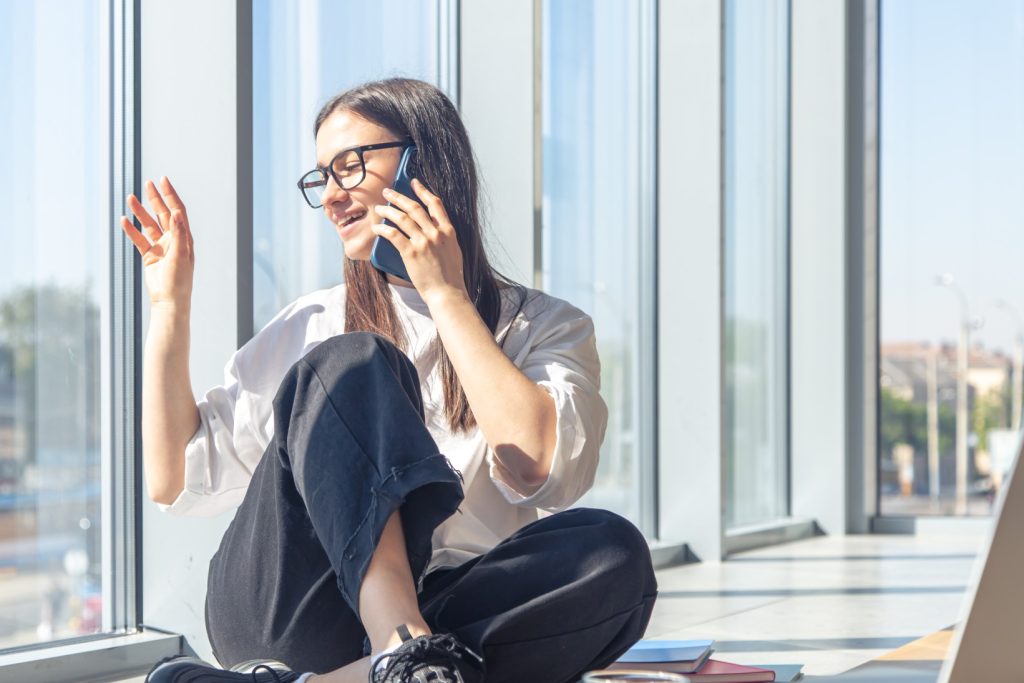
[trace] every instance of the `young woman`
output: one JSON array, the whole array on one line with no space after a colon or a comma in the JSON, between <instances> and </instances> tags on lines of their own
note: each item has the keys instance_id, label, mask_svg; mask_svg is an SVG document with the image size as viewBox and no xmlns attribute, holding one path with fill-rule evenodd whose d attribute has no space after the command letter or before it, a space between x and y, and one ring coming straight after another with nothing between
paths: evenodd
<instances>
[{"instance_id":1,"label":"young woman","mask_svg":"<svg viewBox=\"0 0 1024 683\"><path fill-rule=\"evenodd\" d=\"M215 656L228 672L193 658L173 658L154 667L148 681L416 681L563 682L612 661L641 637L653 607L656 585L645 540L631 523L607 511L568 508L592 485L608 414L599 392L599 363L591 318L566 302L510 281L490 267L482 242L476 168L466 131L451 101L429 83L393 78L356 87L326 102L315 122L316 167L298 183L310 207L322 209L343 243L345 284L305 295L285 308L227 362L224 381L196 404L188 380L189 320L194 254L186 208L166 177L145 187L155 219L133 195L127 201L142 230L122 216L122 227L142 255L152 310L144 361L143 424L145 474L150 497L171 513L209 516L238 507L209 569L206 624ZM378 271L368 260L377 236L397 247L412 282ZM412 144L418 151L416 199L391 191L402 152Z\"/></svg>"}]
</instances>

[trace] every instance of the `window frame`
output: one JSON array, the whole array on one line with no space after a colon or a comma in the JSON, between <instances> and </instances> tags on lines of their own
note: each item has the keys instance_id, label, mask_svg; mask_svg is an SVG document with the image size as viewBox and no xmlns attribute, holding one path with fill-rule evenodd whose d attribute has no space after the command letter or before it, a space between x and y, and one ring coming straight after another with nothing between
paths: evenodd
<instances>
[{"instance_id":1,"label":"window frame","mask_svg":"<svg viewBox=\"0 0 1024 683\"><path fill-rule=\"evenodd\" d=\"M658 117L657 104L658 0L640 0L626 6L637 18L636 46L637 64L634 74L639 92L638 119L634 143L627 144L621 151L635 159L639 173L624 186L640 198L634 218L638 226L636 241L638 278L634 302L636 306L636 331L630 340L635 343L631 350L636 376L632 389L634 402L629 409L635 422L636 481L632 483L629 493L638 497L635 522L644 536L653 541L658 538L658 501L657 328L658 315L657 204ZM533 236L532 287L545 290L545 262L551 255L545 253L545 227L549 219L544 210L545 180L544 130L545 106L544 31L550 31L545 15L545 0L534 0L532 38L533 59L532 80L534 102L532 124Z\"/></svg>"},{"instance_id":2,"label":"window frame","mask_svg":"<svg viewBox=\"0 0 1024 683\"><path fill-rule=\"evenodd\" d=\"M109 230L108 315L101 318L101 337L107 340L101 362L104 429L109 433L109 451L102 456L101 477L102 504L101 509L103 573L102 586L103 604L100 633L29 644L0 651L0 679L47 682L120 677L146 671L158 659L181 651L181 636L141 628L142 601L139 590L142 568L141 508L142 484L141 455L141 334L140 315L142 268L134 246L119 230ZM117 226L116 217L126 213L123 202L128 194L140 195L140 0L105 0L109 26L108 63L111 146L107 225Z\"/></svg>"},{"instance_id":3,"label":"window frame","mask_svg":"<svg viewBox=\"0 0 1024 683\"><path fill-rule=\"evenodd\" d=\"M783 150L781 154L785 164L782 181L785 185L782 199L785 203L781 265L783 269L778 286L782 301L775 304L785 311L773 322L772 334L782 336L781 364L779 379L785 385L780 392L783 397L777 428L779 432L777 440L781 452L773 455L782 460L784 491L779 500L783 513L772 519L730 524L728 520L732 491L730 481L725 480L724 510L725 548L727 554L803 536L810 522L806 519L792 519L792 470L790 422L791 404L792 347L790 330L792 281L791 177L792 121L791 103L792 91L792 0L781 0L784 4L785 47L782 65L785 70L785 89L781 102L785 109ZM723 246L723 297L727 297L730 276L725 234L730 223L730 193L735 194L728 186L729 150L736 148L734 122L729 119L729 98L735 86L730 82L729 51L739 45L734 26L730 25L740 11L739 0L723 0L722 58L723 62L722 100L723 170L722 196ZM729 459L735 456L729 452L728 437L723 446L723 470L729 471ZM727 376L726 368L732 360L723 352L723 376ZM727 405L730 399L728 384L723 384L723 394ZM723 322L729 318L728 303L723 303ZM727 335L723 334L723 344L728 345ZM741 57L734 55L731 60L738 61ZM727 427L730 421L723 418Z\"/></svg>"}]
</instances>

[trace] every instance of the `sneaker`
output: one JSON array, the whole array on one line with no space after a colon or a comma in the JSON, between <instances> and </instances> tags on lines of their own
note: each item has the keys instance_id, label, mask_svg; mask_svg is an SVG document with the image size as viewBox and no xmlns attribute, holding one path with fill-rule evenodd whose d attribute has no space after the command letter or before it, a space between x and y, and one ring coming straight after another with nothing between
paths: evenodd
<instances>
[{"instance_id":1,"label":"sneaker","mask_svg":"<svg viewBox=\"0 0 1024 683\"><path fill-rule=\"evenodd\" d=\"M369 679L370 683L480 683L483 679L483 659L450 634L432 634L413 638L404 624L396 629L403 641L397 648L378 659L371 668Z\"/></svg>"},{"instance_id":2,"label":"sneaker","mask_svg":"<svg viewBox=\"0 0 1024 683\"><path fill-rule=\"evenodd\" d=\"M278 662L252 660L242 664L250 665L250 670L245 672L224 670L197 658L184 655L175 655L161 660L149 671L144 683L291 683L300 677L299 673L292 671Z\"/></svg>"},{"instance_id":3,"label":"sneaker","mask_svg":"<svg viewBox=\"0 0 1024 683\"><path fill-rule=\"evenodd\" d=\"M254 659L241 662L229 668L230 672L249 673L254 671L259 667L264 667L278 672L279 674L291 672L287 665L279 661L270 659Z\"/></svg>"}]
</instances>

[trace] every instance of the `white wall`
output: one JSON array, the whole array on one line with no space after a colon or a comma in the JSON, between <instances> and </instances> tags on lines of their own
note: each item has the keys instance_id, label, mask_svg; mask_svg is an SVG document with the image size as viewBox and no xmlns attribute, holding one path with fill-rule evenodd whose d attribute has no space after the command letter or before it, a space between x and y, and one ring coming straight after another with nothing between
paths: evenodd
<instances>
[{"instance_id":1,"label":"white wall","mask_svg":"<svg viewBox=\"0 0 1024 683\"><path fill-rule=\"evenodd\" d=\"M497 269L520 283L534 287L534 85L533 2L523 0L514 2L492 2L481 0L464 0L460 7L460 111L479 163L486 216L490 232L486 244Z\"/></svg>"},{"instance_id":2,"label":"white wall","mask_svg":"<svg viewBox=\"0 0 1024 683\"><path fill-rule=\"evenodd\" d=\"M723 358L721 158L722 153L721 74L722 30L721 3L717 0L661 1L659 6L658 161L658 369L659 528L661 541L686 542L701 559L714 561L722 558L724 537L722 441Z\"/></svg>"},{"instance_id":3,"label":"white wall","mask_svg":"<svg viewBox=\"0 0 1024 683\"><path fill-rule=\"evenodd\" d=\"M845 174L846 64L846 3L842 0L792 0L791 245L791 411L792 515L815 519L827 533L845 533L847 498L846 367L847 335L856 332L846 328L846 178Z\"/></svg>"},{"instance_id":4,"label":"white wall","mask_svg":"<svg viewBox=\"0 0 1024 683\"><path fill-rule=\"evenodd\" d=\"M169 3L158 0L142 0L141 7L141 118L142 178L155 180L167 174L186 206L194 238L196 268L192 302L191 377L194 394L201 396L211 386L222 382L224 364L237 347L239 280L235 168L236 164L236 3L187 0ZM208 563L230 519L230 514L213 519L185 518L164 514L148 499L143 502L143 624L181 633L200 656L211 659L203 615ZM143 330L148 322L148 310L144 310Z\"/></svg>"}]
</instances>

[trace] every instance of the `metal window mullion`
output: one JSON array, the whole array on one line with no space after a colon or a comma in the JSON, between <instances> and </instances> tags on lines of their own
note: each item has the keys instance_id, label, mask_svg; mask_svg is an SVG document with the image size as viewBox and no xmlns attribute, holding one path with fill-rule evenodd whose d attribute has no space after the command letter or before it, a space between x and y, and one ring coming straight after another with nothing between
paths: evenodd
<instances>
[{"instance_id":1,"label":"metal window mullion","mask_svg":"<svg viewBox=\"0 0 1024 683\"><path fill-rule=\"evenodd\" d=\"M544 231L543 200L544 190L543 121L543 48L544 0L533 0L533 21L532 40L533 70L532 89L533 95L532 110L533 114L532 133L533 165L533 213L532 266L533 288L544 289L543 273L544 259L543 249Z\"/></svg>"},{"instance_id":2,"label":"metal window mullion","mask_svg":"<svg viewBox=\"0 0 1024 683\"><path fill-rule=\"evenodd\" d=\"M112 395L113 383L112 363L113 331L114 278L116 269L113 257L117 237L112 229L107 235L107 252L111 257L102 288L100 311L100 410L101 422L100 455L101 501L100 505L101 563L101 596L111 596L114 592L113 572L106 570L113 559L115 543L114 528L114 495L115 485L112 449L114 428ZM116 29L119 19L115 1L104 5L107 12L104 24L107 30L107 81L108 131L107 166L111 205L109 218L113 220L117 206L114 192L119 171L116 140L118 115L116 104L119 100L115 44L118 37ZM103 599L101 614L101 630L111 631L116 621L111 600Z\"/></svg>"},{"instance_id":3,"label":"metal window mullion","mask_svg":"<svg viewBox=\"0 0 1024 683\"><path fill-rule=\"evenodd\" d=\"M861 0L847 7L847 80L846 87L848 128L846 153L847 213L846 257L847 279L846 305L849 346L847 353L847 532L865 533L871 530L871 518L880 513L880 492L878 488L880 460L879 433L879 300L878 233L879 115L879 0Z\"/></svg>"},{"instance_id":4,"label":"metal window mullion","mask_svg":"<svg viewBox=\"0 0 1024 683\"><path fill-rule=\"evenodd\" d=\"M122 233L111 230L111 259L112 276L108 304L110 312L110 424L110 459L105 468L110 482L108 506L109 514L105 516L110 542L105 544L110 570L105 577L105 619L113 631L136 630L140 607L136 602L137 547L139 474L136 464L140 453L138 424L140 390L139 363L139 319L138 310L141 267L133 246ZM138 0L112 0L111 44L112 69L111 98L112 125L111 204L110 225L116 225L115 216L122 215L124 198L139 188L138 101Z\"/></svg>"},{"instance_id":5,"label":"metal window mullion","mask_svg":"<svg viewBox=\"0 0 1024 683\"><path fill-rule=\"evenodd\" d=\"M457 108L460 106L459 49L459 20L460 4L459 0L438 0L437 73L438 87L447 94Z\"/></svg>"},{"instance_id":6,"label":"metal window mullion","mask_svg":"<svg viewBox=\"0 0 1024 683\"><path fill-rule=\"evenodd\" d=\"M237 280L236 327L236 344L239 349L254 336L254 223L253 192L254 188L253 87L253 0L236 0L236 50L235 54L236 76L236 186L236 276Z\"/></svg>"},{"instance_id":7,"label":"metal window mullion","mask_svg":"<svg viewBox=\"0 0 1024 683\"><path fill-rule=\"evenodd\" d=\"M783 501L784 517L789 518L793 515L792 502L792 432L791 428L792 400L792 334L792 203L791 199L792 177L792 36L792 0L786 0L785 17L785 76L786 80L784 102L785 108L785 137L784 150L785 164L784 177L786 185L783 194L785 202L785 244L782 258L784 263L783 286L783 312L782 317L784 346L782 354L784 365L781 376L784 382L782 401L785 413L782 417L782 456L784 460L784 474L782 478L784 484Z\"/></svg>"},{"instance_id":8,"label":"metal window mullion","mask_svg":"<svg viewBox=\"0 0 1024 683\"><path fill-rule=\"evenodd\" d=\"M718 46L718 72L719 76L718 91L718 160L717 233L718 261L716 289L718 298L718 338L720 346L717 369L718 373L719 399L716 408L719 421L717 439L719 446L718 498L719 508L717 512L719 557L714 559L724 559L727 553L729 448L728 424L726 419L728 408L727 374L728 356L726 348L727 332L727 295L726 212L727 142L726 138L727 122L726 93L727 45L727 28L726 24L727 0L719 0Z\"/></svg>"},{"instance_id":9,"label":"metal window mullion","mask_svg":"<svg viewBox=\"0 0 1024 683\"><path fill-rule=\"evenodd\" d=\"M638 397L638 456L640 471L640 530L650 539L658 536L657 425L657 218L657 8L655 0L643 0L639 7L640 16L639 27L639 129L638 133L639 177L639 253L640 263L638 339L638 375L642 388L634 394Z\"/></svg>"}]
</instances>

